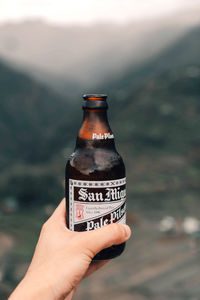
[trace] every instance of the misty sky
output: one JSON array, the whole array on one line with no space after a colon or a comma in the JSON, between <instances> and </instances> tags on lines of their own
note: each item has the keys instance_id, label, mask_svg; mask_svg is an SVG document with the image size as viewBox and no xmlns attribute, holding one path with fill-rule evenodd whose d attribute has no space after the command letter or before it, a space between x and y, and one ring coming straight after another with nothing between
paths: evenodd
<instances>
[{"instance_id":1,"label":"misty sky","mask_svg":"<svg viewBox=\"0 0 200 300\"><path fill-rule=\"evenodd\" d=\"M178 11L184 11L188 9L195 9L195 7L200 7L200 0L0 0L0 22L26 19L31 18L40 18L57 23L77 23L86 24L92 22L127 22L130 20L139 20L151 18L161 17L164 15Z\"/></svg>"}]
</instances>

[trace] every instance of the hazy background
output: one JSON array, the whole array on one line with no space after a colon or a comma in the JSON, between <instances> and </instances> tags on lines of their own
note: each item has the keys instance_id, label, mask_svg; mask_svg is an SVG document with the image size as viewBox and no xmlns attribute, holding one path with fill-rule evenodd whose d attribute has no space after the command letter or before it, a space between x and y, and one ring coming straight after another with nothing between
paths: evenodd
<instances>
[{"instance_id":1,"label":"hazy background","mask_svg":"<svg viewBox=\"0 0 200 300\"><path fill-rule=\"evenodd\" d=\"M200 0L84 0L71 1L57 0L0 0L0 299L5 299L23 276L30 261L41 226L48 217L64 195L63 185L65 162L73 150L76 136L82 118L81 97L82 93L107 93L109 97L109 119L116 138L118 149L124 160L127 167L128 191L128 221L134 233L125 253L96 274L82 283L74 299L88 300L99 299L133 300L200 299L200 204L200 20Z\"/></svg>"}]
</instances>

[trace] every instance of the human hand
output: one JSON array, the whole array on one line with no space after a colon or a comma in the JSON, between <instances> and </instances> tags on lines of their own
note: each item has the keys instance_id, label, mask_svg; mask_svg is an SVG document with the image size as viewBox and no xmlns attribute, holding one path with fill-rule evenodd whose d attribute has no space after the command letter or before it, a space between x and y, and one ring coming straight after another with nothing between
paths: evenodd
<instances>
[{"instance_id":1,"label":"human hand","mask_svg":"<svg viewBox=\"0 0 200 300\"><path fill-rule=\"evenodd\" d=\"M106 263L106 261L92 261L92 258L100 251L115 244L120 244L124 242L129 238L131 233L130 229L127 225L117 224L108 225L96 230L84 232L74 232L67 229L65 217L65 199L63 199L50 218L45 223L42 228L32 261L24 278L15 290L10 296L9 300L30 300L34 299L51 300L70 300L82 278L94 272Z\"/></svg>"}]
</instances>

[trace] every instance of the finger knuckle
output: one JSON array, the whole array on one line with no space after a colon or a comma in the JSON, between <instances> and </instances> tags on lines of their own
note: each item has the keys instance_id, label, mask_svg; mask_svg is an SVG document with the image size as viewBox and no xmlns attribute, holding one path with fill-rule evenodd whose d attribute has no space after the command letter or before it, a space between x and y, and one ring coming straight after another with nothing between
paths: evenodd
<instances>
[{"instance_id":1,"label":"finger knuckle","mask_svg":"<svg viewBox=\"0 0 200 300\"><path fill-rule=\"evenodd\" d=\"M114 223L110 226L112 226L113 233L115 236L119 236L121 232L121 229L119 225L115 223Z\"/></svg>"},{"instance_id":2,"label":"finger knuckle","mask_svg":"<svg viewBox=\"0 0 200 300\"><path fill-rule=\"evenodd\" d=\"M84 255L85 253L86 257L90 259L90 260L95 256L96 252L94 251L95 250L90 247L90 246L86 246L84 250Z\"/></svg>"}]
</instances>

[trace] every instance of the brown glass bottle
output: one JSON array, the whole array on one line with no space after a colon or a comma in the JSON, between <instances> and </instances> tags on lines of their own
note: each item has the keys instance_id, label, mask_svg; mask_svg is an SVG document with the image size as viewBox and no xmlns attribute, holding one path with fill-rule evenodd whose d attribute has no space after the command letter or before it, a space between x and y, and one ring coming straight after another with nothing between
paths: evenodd
<instances>
[{"instance_id":1,"label":"brown glass bottle","mask_svg":"<svg viewBox=\"0 0 200 300\"><path fill-rule=\"evenodd\" d=\"M126 223L126 190L125 167L122 159L116 150L115 146L114 137L109 125L107 118L107 108L106 95L95 95L84 95L83 107L84 113L83 123L77 137L76 146L74 152L70 157L66 166L66 195L67 217L67 227L72 230L79 231L92 230L106 225L112 223ZM121 254L125 247L125 243L118 245L114 245L103 250L94 257L94 260L104 260L113 258Z\"/></svg>"}]
</instances>

